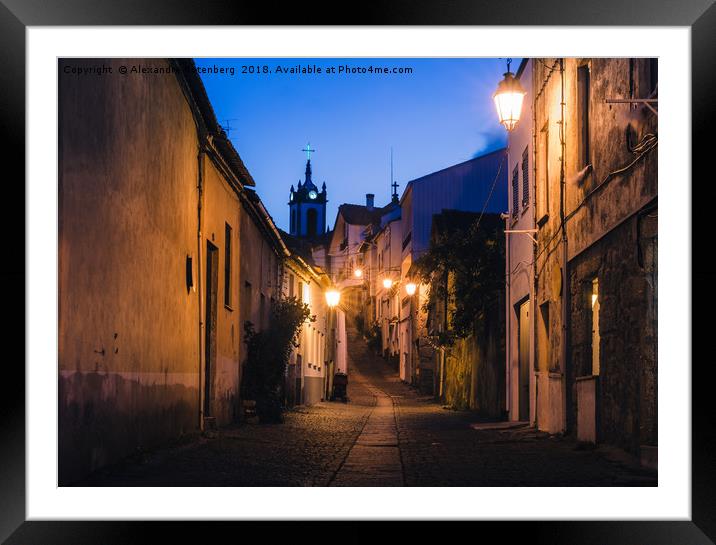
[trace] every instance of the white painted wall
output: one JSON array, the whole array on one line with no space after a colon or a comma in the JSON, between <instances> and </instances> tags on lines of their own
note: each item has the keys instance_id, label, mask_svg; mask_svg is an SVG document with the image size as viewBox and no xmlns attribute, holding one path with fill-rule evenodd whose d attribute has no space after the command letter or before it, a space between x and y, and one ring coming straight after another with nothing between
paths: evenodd
<instances>
[{"instance_id":1,"label":"white painted wall","mask_svg":"<svg viewBox=\"0 0 716 545\"><path fill-rule=\"evenodd\" d=\"M534 244L531 238L525 234L507 234L506 259L507 322L506 363L507 405L510 421L519 421L519 372L518 329L519 308L516 306L526 298L531 300L529 311L531 327L530 332L529 376L530 380L530 423L535 421L535 404L536 378L533 370L535 354L534 322L537 318L533 294L533 254ZM534 205L535 201L534 159L532 146L533 136L532 104L533 100L532 85L532 60L529 60L519 80L527 93L524 100L521 120L509 135L508 144L508 162L507 162L509 217L506 221L506 230L534 229L535 225ZM523 152L527 149L529 181L529 200L527 206L523 206L523 187L522 166ZM512 178L515 167L518 173L518 205L515 216L513 206Z\"/></svg>"}]
</instances>

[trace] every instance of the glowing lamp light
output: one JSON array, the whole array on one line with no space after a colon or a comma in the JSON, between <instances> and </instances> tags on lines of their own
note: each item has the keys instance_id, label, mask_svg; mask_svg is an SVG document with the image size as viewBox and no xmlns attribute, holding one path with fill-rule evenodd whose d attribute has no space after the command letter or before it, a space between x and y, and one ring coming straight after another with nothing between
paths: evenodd
<instances>
[{"instance_id":1,"label":"glowing lamp light","mask_svg":"<svg viewBox=\"0 0 716 545\"><path fill-rule=\"evenodd\" d=\"M408 282L405 287L406 291L406 292L409 296L413 296L416 292L417 286L414 282Z\"/></svg>"},{"instance_id":2,"label":"glowing lamp light","mask_svg":"<svg viewBox=\"0 0 716 545\"><path fill-rule=\"evenodd\" d=\"M520 83L509 70L511 59L507 62L508 70L504 75L504 79L499 84L493 96L500 123L509 131L513 130L520 118L523 100L526 93Z\"/></svg>"},{"instance_id":3,"label":"glowing lamp light","mask_svg":"<svg viewBox=\"0 0 716 545\"><path fill-rule=\"evenodd\" d=\"M340 300L340 291L333 289L329 289L325 294L327 304L330 308L334 308L339 304Z\"/></svg>"},{"instance_id":4,"label":"glowing lamp light","mask_svg":"<svg viewBox=\"0 0 716 545\"><path fill-rule=\"evenodd\" d=\"M392 279L385 277L382 282L383 286L385 289L389 289L392 287L393 283Z\"/></svg>"},{"instance_id":5,"label":"glowing lamp light","mask_svg":"<svg viewBox=\"0 0 716 545\"><path fill-rule=\"evenodd\" d=\"M357 278L362 278L363 274L363 270L360 268L356 268L354 271L354 276Z\"/></svg>"}]
</instances>

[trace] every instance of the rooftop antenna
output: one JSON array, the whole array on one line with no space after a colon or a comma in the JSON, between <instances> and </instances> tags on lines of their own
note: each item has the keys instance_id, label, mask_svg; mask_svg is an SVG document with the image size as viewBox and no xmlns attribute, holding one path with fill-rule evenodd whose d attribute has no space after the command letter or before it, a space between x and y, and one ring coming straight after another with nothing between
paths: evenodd
<instances>
[{"instance_id":1,"label":"rooftop antenna","mask_svg":"<svg viewBox=\"0 0 716 545\"><path fill-rule=\"evenodd\" d=\"M230 126L230 122L238 120L238 118L233 118L229 119L225 119L224 121L225 123L226 124L222 125L222 129L226 132L227 138L230 138L230 132L234 129Z\"/></svg>"}]
</instances>

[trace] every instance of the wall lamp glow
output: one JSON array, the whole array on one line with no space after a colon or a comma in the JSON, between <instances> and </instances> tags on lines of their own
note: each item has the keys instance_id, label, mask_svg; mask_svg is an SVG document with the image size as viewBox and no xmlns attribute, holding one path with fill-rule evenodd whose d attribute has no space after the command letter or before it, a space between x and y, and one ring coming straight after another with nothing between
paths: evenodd
<instances>
[{"instance_id":1,"label":"wall lamp glow","mask_svg":"<svg viewBox=\"0 0 716 545\"><path fill-rule=\"evenodd\" d=\"M507 59L507 71L504 75L504 79L499 84L493 96L498 115L499 121L508 131L512 131L518 122L520 118L523 100L526 93L519 81L510 70L510 65L513 59Z\"/></svg>"},{"instance_id":2,"label":"wall lamp glow","mask_svg":"<svg viewBox=\"0 0 716 545\"><path fill-rule=\"evenodd\" d=\"M330 308L334 308L339 304L340 300L340 292L335 289L329 289L325 294L327 304Z\"/></svg>"}]
</instances>

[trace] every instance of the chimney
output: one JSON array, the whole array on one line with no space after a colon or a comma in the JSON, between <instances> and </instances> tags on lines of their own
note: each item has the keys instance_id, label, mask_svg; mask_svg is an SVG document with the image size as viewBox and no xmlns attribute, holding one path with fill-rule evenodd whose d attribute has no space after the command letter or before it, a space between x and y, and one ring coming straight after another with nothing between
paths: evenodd
<instances>
[{"instance_id":1,"label":"chimney","mask_svg":"<svg viewBox=\"0 0 716 545\"><path fill-rule=\"evenodd\" d=\"M374 208L374 194L370 193L366 194L366 206L368 210L372 211Z\"/></svg>"}]
</instances>

